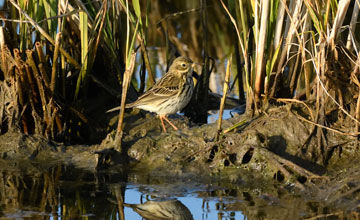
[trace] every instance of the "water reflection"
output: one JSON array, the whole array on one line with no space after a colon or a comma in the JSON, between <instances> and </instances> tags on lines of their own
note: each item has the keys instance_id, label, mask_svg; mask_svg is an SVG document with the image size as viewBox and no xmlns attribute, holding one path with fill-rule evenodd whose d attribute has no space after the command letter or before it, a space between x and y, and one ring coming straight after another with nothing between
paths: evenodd
<instances>
[{"instance_id":1,"label":"water reflection","mask_svg":"<svg viewBox=\"0 0 360 220\"><path fill-rule=\"evenodd\" d=\"M151 185L131 183L127 183L129 174L118 170L113 173L96 173L62 165L45 169L28 164L17 164L0 166L0 219L124 219L128 220L155 219L182 219L186 220L197 219L235 219L233 218L218 218L219 213L224 212L220 209L216 210L217 199L199 198L197 193L188 194L182 189L172 195L165 188L164 193L160 195L161 185L153 190ZM173 217L162 218L161 215ZM133 175L130 180L137 179ZM175 200L174 195L180 196Z\"/></svg>"},{"instance_id":2,"label":"water reflection","mask_svg":"<svg viewBox=\"0 0 360 220\"><path fill-rule=\"evenodd\" d=\"M129 173L122 169L103 172L87 171L68 166L60 165L53 167L48 167L35 163L4 162L0 158L0 219L118 219L122 220L161 219L231 220L240 219L322 219L313 216L332 216L332 220L342 216L347 216L346 211L329 205L324 202L315 201L299 196L284 188L270 184L253 182L247 185L241 183L231 184L227 181L221 180L217 182L196 180L170 178L144 175L140 173ZM171 218L162 218L158 215L175 216Z\"/></svg>"},{"instance_id":3,"label":"water reflection","mask_svg":"<svg viewBox=\"0 0 360 220\"><path fill-rule=\"evenodd\" d=\"M187 207L177 199L173 199L171 200L159 201L151 200L141 204L127 204L125 203L124 205L131 208L140 215L144 218L148 220L170 219L177 220L193 220L193 217L191 213Z\"/></svg>"}]
</instances>

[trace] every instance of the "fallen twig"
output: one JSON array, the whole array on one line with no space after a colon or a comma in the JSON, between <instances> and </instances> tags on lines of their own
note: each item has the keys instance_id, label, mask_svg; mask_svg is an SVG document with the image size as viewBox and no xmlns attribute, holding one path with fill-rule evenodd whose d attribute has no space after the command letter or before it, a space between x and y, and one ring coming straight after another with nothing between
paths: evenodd
<instances>
[{"instance_id":1,"label":"fallen twig","mask_svg":"<svg viewBox=\"0 0 360 220\"><path fill-rule=\"evenodd\" d=\"M345 132L332 128L319 124L309 120L302 117L297 114L295 114L300 120L304 121L319 127L322 128L332 131L339 134L344 135L355 137L360 134L360 132L355 132L349 133Z\"/></svg>"}]
</instances>

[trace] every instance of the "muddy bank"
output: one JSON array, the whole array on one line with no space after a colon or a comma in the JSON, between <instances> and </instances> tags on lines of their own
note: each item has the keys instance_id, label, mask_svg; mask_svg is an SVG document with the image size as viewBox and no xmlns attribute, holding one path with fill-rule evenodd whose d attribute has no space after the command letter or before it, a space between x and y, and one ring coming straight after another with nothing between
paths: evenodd
<instances>
[{"instance_id":1,"label":"muddy bank","mask_svg":"<svg viewBox=\"0 0 360 220\"><path fill-rule=\"evenodd\" d=\"M357 211L358 205L356 193L360 186L360 174L358 164L355 139L335 133L328 133L328 139L329 146L334 146L327 159L327 166L315 162L313 149L316 149L316 139L312 140L310 136L313 125L303 121L298 114L286 107L270 109L266 114L251 119L243 114L223 122L223 129L229 128L240 121L247 121L232 131L221 135L219 140L215 141L216 131L216 125L212 124L204 125L199 127L191 124L185 117L170 118L181 130L173 131L169 129L169 133L162 133L159 120L154 115L146 114L140 118L136 111L126 116L123 142L127 155L121 155L113 149L113 131L101 144L92 146L78 145L69 146L48 141L36 136L29 136L13 132L0 136L0 157L2 161L3 167L15 162L25 170L35 166L38 170L61 164L70 165L93 172L102 172L102 170L111 170L116 173L125 169L142 175L137 175L137 181L144 181L150 176L155 177L159 182L164 181L170 177L175 178L180 182L197 180L203 183L216 181L222 184L226 183L265 189L270 187L271 193L283 188L295 192L310 201L315 202L326 200L329 205L343 208L349 211Z\"/></svg>"},{"instance_id":2,"label":"muddy bank","mask_svg":"<svg viewBox=\"0 0 360 220\"><path fill-rule=\"evenodd\" d=\"M91 170L122 164L131 164L132 169L140 169L154 172L158 170L162 172L178 173L187 172L212 174L220 172L226 173L230 170L249 170L264 178L275 178L282 182L293 181L295 176L302 185L325 174L340 171L354 165L353 160L357 159L356 139L350 137L329 132L327 136L328 145L332 147L328 154L325 166L314 158L314 153L312 149L316 149L316 139L310 136L313 125L301 120L300 116L285 107L270 109L266 114L253 118L243 115L239 115L224 121L222 125L224 130L242 121L245 122L227 134L221 134L219 140L215 140L216 132L216 124L210 124L199 126L192 124L186 118L179 116L170 119L181 129L177 131L169 129L168 133L161 132L160 121L154 115L147 113L142 116L136 110L125 117L123 144L126 155L122 155L115 151L113 141L114 131L110 132L100 145L66 145L46 140L38 136L31 136L13 132L8 132L0 137L0 158L7 160L17 159L44 162L48 164L62 162Z\"/></svg>"},{"instance_id":3,"label":"muddy bank","mask_svg":"<svg viewBox=\"0 0 360 220\"><path fill-rule=\"evenodd\" d=\"M246 122L229 133L220 135L220 139L216 142L216 124L209 124L199 127L190 125L186 119L172 119L182 130L165 133L161 133L158 120L148 113L144 119L139 119L134 123L125 125L124 145L129 156L139 162L136 166L147 168L152 171L172 168L172 172L204 172L209 173L226 172L234 169L255 171L256 175L267 178L275 178L283 182L292 181L298 177L298 182L305 184L326 174L352 166L357 157L355 138L328 132L327 138L329 149L326 158L325 164L321 162L321 155L316 155L317 138L310 136L314 125L303 121L301 116L287 107L270 109L266 114L251 119L245 115L239 115L224 121L222 126L224 130L242 121ZM103 141L103 145L111 145L111 139Z\"/></svg>"},{"instance_id":4,"label":"muddy bank","mask_svg":"<svg viewBox=\"0 0 360 220\"><path fill-rule=\"evenodd\" d=\"M4 161L19 163L20 165L25 164L24 167L28 164L35 164L39 167L45 169L59 164L70 165L91 171L95 171L98 166L99 156L97 152L106 148L99 145L88 146L86 145L73 145L69 146L62 144L49 141L41 137L21 134L16 132L8 132L0 137L0 158ZM118 159L123 157L118 156Z\"/></svg>"}]
</instances>

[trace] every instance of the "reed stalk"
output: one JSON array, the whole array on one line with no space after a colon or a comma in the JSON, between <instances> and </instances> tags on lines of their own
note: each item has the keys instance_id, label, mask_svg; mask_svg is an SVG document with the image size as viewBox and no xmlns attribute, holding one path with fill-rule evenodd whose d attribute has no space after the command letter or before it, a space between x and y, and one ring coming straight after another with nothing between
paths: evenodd
<instances>
[{"instance_id":1,"label":"reed stalk","mask_svg":"<svg viewBox=\"0 0 360 220\"><path fill-rule=\"evenodd\" d=\"M223 93L220 104L219 115L218 119L217 128L216 140L219 140L219 137L222 130L221 123L222 125L223 114L225 103L226 98L229 87L230 78L231 74L232 59L232 55L231 54L227 64L226 70L225 81L224 79Z\"/></svg>"},{"instance_id":2,"label":"reed stalk","mask_svg":"<svg viewBox=\"0 0 360 220\"><path fill-rule=\"evenodd\" d=\"M270 1L262 1L261 14L261 20L259 32L259 36L258 41L256 45L257 47L256 51L255 72L255 85L254 89L255 93L255 104L257 104L260 100L264 82L264 69L265 58L264 54L266 42L267 27L267 23L269 11Z\"/></svg>"},{"instance_id":3,"label":"reed stalk","mask_svg":"<svg viewBox=\"0 0 360 220\"><path fill-rule=\"evenodd\" d=\"M0 40L1 58L1 70L2 70L4 75L4 79L7 79L8 77L8 65L9 65L7 61L6 60L6 54L9 54L10 51L8 49L5 44L4 27L1 26L0 29Z\"/></svg>"},{"instance_id":4,"label":"reed stalk","mask_svg":"<svg viewBox=\"0 0 360 220\"><path fill-rule=\"evenodd\" d=\"M49 84L50 81L48 76L49 70L48 65L44 55L42 46L40 42L36 42L35 45L36 50L39 60L40 63L43 63L43 71L40 71L42 77L43 77L45 85L48 89L49 87L50 89Z\"/></svg>"},{"instance_id":5,"label":"reed stalk","mask_svg":"<svg viewBox=\"0 0 360 220\"><path fill-rule=\"evenodd\" d=\"M29 94L29 101L33 102L34 103L38 104L39 102L37 98L37 92L36 87L33 76L32 75L29 67L28 64L25 63L24 68L25 74L26 72L25 80L23 81L27 81L29 85L30 89L28 90L30 90L28 96Z\"/></svg>"},{"instance_id":6,"label":"reed stalk","mask_svg":"<svg viewBox=\"0 0 360 220\"><path fill-rule=\"evenodd\" d=\"M124 152L123 151L121 147L121 144L123 132L123 122L125 110L125 106L127 93L133 72L135 64L136 53L133 53L130 58L130 62L124 74L123 83L121 102L117 130L115 142L117 147L115 149L120 152Z\"/></svg>"},{"instance_id":7,"label":"reed stalk","mask_svg":"<svg viewBox=\"0 0 360 220\"><path fill-rule=\"evenodd\" d=\"M47 102L46 101L45 91L44 89L42 77L40 75L37 68L32 56L32 53L34 53L30 50L26 50L27 59L26 62L29 66L31 69L35 79L36 79L38 89L38 93L39 91L41 101L42 109L44 113L45 116L47 111L46 106ZM43 64L39 64L41 70ZM46 117L45 119L44 117L45 121L47 121Z\"/></svg>"},{"instance_id":8,"label":"reed stalk","mask_svg":"<svg viewBox=\"0 0 360 220\"><path fill-rule=\"evenodd\" d=\"M39 63L42 65L38 65L38 70L39 68L40 75L43 81L44 85L47 90L50 90L50 84L48 76L48 72L46 70L45 64L43 63Z\"/></svg>"},{"instance_id":9,"label":"reed stalk","mask_svg":"<svg viewBox=\"0 0 360 220\"><path fill-rule=\"evenodd\" d=\"M135 65L135 61L136 55L132 48L134 47L135 39L137 35L138 25L139 27L140 20L138 20L132 38L131 42L130 39L130 20L131 16L129 12L128 2L126 2L127 21L126 48L126 52L125 50L126 56L126 69L123 75L122 88L122 92L120 108L118 121L118 125L116 130L115 141L115 150L116 150L121 153L123 152L122 146L123 126L123 122L125 110L125 106L127 93L131 80Z\"/></svg>"},{"instance_id":10,"label":"reed stalk","mask_svg":"<svg viewBox=\"0 0 360 220\"><path fill-rule=\"evenodd\" d=\"M59 51L61 36L61 32L58 32L56 36L55 47L52 61L52 70L51 74L50 91L53 96L55 92L55 88L57 79L57 73L58 59Z\"/></svg>"},{"instance_id":11,"label":"reed stalk","mask_svg":"<svg viewBox=\"0 0 360 220\"><path fill-rule=\"evenodd\" d=\"M335 43L335 39L339 30L342 25L345 18L346 13L350 3L350 0L340 0L339 3L338 8L334 22L333 26L331 30L330 36L327 40L330 45L334 51Z\"/></svg>"}]
</instances>

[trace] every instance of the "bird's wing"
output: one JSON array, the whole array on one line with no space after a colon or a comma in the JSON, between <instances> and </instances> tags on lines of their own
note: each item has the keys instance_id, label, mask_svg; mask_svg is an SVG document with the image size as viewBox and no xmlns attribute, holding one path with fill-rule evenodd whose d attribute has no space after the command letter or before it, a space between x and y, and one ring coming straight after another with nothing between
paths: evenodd
<instances>
[{"instance_id":1,"label":"bird's wing","mask_svg":"<svg viewBox=\"0 0 360 220\"><path fill-rule=\"evenodd\" d=\"M134 107L142 105L144 105L155 102L162 102L172 96L174 96L179 92L181 84L181 79L180 79L174 75L169 72L163 76L155 85L148 90L142 95L134 102L126 106L127 108Z\"/></svg>"},{"instance_id":2,"label":"bird's wing","mask_svg":"<svg viewBox=\"0 0 360 220\"><path fill-rule=\"evenodd\" d=\"M150 91L153 93L160 96L164 95L165 96L173 95L177 94L180 88L181 80L173 74L169 73L168 72L165 76L150 89L149 88L149 93Z\"/></svg>"},{"instance_id":3,"label":"bird's wing","mask_svg":"<svg viewBox=\"0 0 360 220\"><path fill-rule=\"evenodd\" d=\"M179 86L177 85L178 86L173 86L159 87L153 88L151 92L152 92L153 95L158 96L165 96L167 97L172 96L177 94L179 90Z\"/></svg>"},{"instance_id":4,"label":"bird's wing","mask_svg":"<svg viewBox=\"0 0 360 220\"><path fill-rule=\"evenodd\" d=\"M178 91L178 87L152 87L151 89L146 92L141 96L134 102L126 106L127 108L132 107L141 106L139 105L144 105L152 103L162 102L166 100L170 97L177 94L179 90Z\"/></svg>"}]
</instances>

